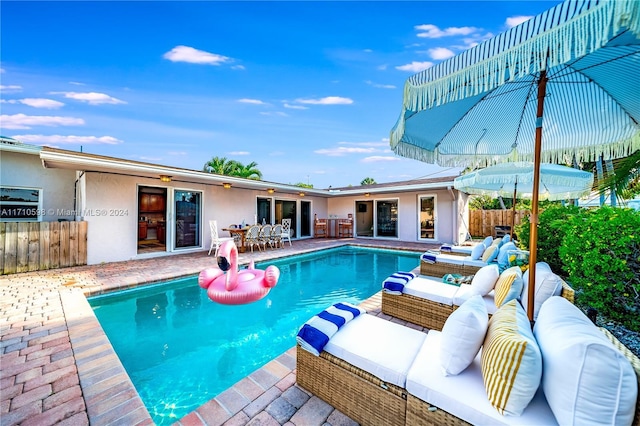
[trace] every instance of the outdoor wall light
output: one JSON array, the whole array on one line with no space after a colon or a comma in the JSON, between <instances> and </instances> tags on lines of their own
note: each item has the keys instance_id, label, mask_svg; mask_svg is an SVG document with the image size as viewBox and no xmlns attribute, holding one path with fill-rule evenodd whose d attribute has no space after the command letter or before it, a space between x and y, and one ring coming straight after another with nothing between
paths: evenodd
<instances>
[{"instance_id":1,"label":"outdoor wall light","mask_svg":"<svg viewBox=\"0 0 640 426\"><path fill-rule=\"evenodd\" d=\"M224 189L230 189L232 185L230 184L232 183L223 183L222 185Z\"/></svg>"},{"instance_id":2,"label":"outdoor wall light","mask_svg":"<svg viewBox=\"0 0 640 426\"><path fill-rule=\"evenodd\" d=\"M160 180L163 182L171 182L171 178L173 177L166 175L160 175Z\"/></svg>"},{"instance_id":3,"label":"outdoor wall light","mask_svg":"<svg viewBox=\"0 0 640 426\"><path fill-rule=\"evenodd\" d=\"M299 196L304 197L305 195L305 193L304 192L300 192L299 195Z\"/></svg>"},{"instance_id":4,"label":"outdoor wall light","mask_svg":"<svg viewBox=\"0 0 640 426\"><path fill-rule=\"evenodd\" d=\"M370 192L369 194L368 192L364 194L365 197L369 197L370 196Z\"/></svg>"},{"instance_id":5,"label":"outdoor wall light","mask_svg":"<svg viewBox=\"0 0 640 426\"><path fill-rule=\"evenodd\" d=\"M267 191L269 194L273 194L275 191L275 189L273 188L268 188Z\"/></svg>"}]
</instances>

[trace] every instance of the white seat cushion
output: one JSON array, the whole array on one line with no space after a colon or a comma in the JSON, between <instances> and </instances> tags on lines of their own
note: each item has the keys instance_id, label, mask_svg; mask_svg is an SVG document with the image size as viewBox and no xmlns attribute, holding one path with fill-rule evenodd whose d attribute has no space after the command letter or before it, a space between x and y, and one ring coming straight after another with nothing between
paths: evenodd
<instances>
[{"instance_id":1,"label":"white seat cushion","mask_svg":"<svg viewBox=\"0 0 640 426\"><path fill-rule=\"evenodd\" d=\"M535 290L534 297L534 309L533 320L536 320L541 306L546 300L552 296L557 296L561 294L562 290L562 282L561 278L551 271L550 266L544 262L538 262L536 265ZM521 302L526 311L528 312L528 298L529 276L529 269L523 273L523 281L524 285L521 296Z\"/></svg>"},{"instance_id":2,"label":"white seat cushion","mask_svg":"<svg viewBox=\"0 0 640 426\"><path fill-rule=\"evenodd\" d=\"M407 374L416 356L426 337L425 333L367 314L362 314L342 327L328 342L324 350L363 370L367 371L384 381L405 388Z\"/></svg>"},{"instance_id":3,"label":"white seat cushion","mask_svg":"<svg viewBox=\"0 0 640 426\"><path fill-rule=\"evenodd\" d=\"M543 355L543 368L542 387L548 399L555 416L561 424L581 425L630 425L633 419L638 390L637 378L630 363L611 343L597 327L575 306L561 296L553 296L543 303L533 330Z\"/></svg>"},{"instance_id":4,"label":"white seat cushion","mask_svg":"<svg viewBox=\"0 0 640 426\"><path fill-rule=\"evenodd\" d=\"M453 306L453 300L454 296L458 290L458 286L447 284L442 282L442 279L424 277L420 276L410 280L405 286L403 292L407 294L441 303L449 306Z\"/></svg>"},{"instance_id":5,"label":"white seat cushion","mask_svg":"<svg viewBox=\"0 0 640 426\"><path fill-rule=\"evenodd\" d=\"M543 393L539 390L531 402L520 416L502 416L489 404L482 378L480 354L476 357L470 366L459 374L454 376L443 376L440 367L440 352L441 333L431 329L407 377L407 391L418 398L444 410L467 422L477 425L558 425L547 403Z\"/></svg>"},{"instance_id":6,"label":"white seat cushion","mask_svg":"<svg viewBox=\"0 0 640 426\"><path fill-rule=\"evenodd\" d=\"M481 260L473 260L469 257L464 257L463 260L462 264L465 266L471 266L481 268L488 265L488 263L484 262Z\"/></svg>"},{"instance_id":7,"label":"white seat cushion","mask_svg":"<svg viewBox=\"0 0 640 426\"><path fill-rule=\"evenodd\" d=\"M454 296L453 301L453 305L457 306L461 306L465 301L476 293L471 287L471 285L465 284L461 284ZM493 315L497 309L495 305L494 298L494 292L493 290L485 296L483 296L483 300L486 306L489 315Z\"/></svg>"},{"instance_id":8,"label":"white seat cushion","mask_svg":"<svg viewBox=\"0 0 640 426\"><path fill-rule=\"evenodd\" d=\"M464 259L469 258L470 258L470 256L464 257L455 255L447 254L438 254L436 257L436 262L443 263L447 263L461 265L463 264Z\"/></svg>"}]
</instances>

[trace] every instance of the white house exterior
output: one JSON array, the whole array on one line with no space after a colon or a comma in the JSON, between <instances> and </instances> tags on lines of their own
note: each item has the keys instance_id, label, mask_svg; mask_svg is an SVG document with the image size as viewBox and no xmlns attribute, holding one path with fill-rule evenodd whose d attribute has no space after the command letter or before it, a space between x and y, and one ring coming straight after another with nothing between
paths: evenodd
<instances>
[{"instance_id":1,"label":"white house exterior","mask_svg":"<svg viewBox=\"0 0 640 426\"><path fill-rule=\"evenodd\" d=\"M208 223L216 219L220 228L233 224L260 222L278 223L285 217L292 218L294 239L313 238L313 218L343 218L352 213L355 222L354 233L356 237L393 239L401 241L436 243L465 241L467 234L467 196L453 189L453 177L324 190L301 188L296 186L217 175L204 172L51 148L26 145L0 143L1 174L0 186L4 194L19 193L18 189L32 189L30 195L37 194L37 215L20 218L3 216L2 221L36 221L82 220L88 222L87 241L87 264L94 264L184 252L208 250L211 240ZM156 248L150 251L142 248L147 240L155 241ZM3 212L10 212L11 202L5 197L2 201ZM231 184L227 190L222 184Z\"/></svg>"}]
</instances>

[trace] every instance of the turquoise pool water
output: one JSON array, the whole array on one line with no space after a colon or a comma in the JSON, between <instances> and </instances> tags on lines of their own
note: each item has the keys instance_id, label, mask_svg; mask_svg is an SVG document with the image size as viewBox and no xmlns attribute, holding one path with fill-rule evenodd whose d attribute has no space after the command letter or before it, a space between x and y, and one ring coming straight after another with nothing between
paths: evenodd
<instances>
[{"instance_id":1,"label":"turquoise pool water","mask_svg":"<svg viewBox=\"0 0 640 426\"><path fill-rule=\"evenodd\" d=\"M419 265L419 253L352 247L344 247L257 264L261 270L272 264L280 268L281 274L279 282L264 299L248 305L228 306L213 303L197 284L197 277L189 278L91 298L89 302L154 421L159 425L173 423L295 345L295 336L300 326L317 312L338 301L359 303L379 291L383 280L396 271L409 271Z\"/></svg>"}]
</instances>

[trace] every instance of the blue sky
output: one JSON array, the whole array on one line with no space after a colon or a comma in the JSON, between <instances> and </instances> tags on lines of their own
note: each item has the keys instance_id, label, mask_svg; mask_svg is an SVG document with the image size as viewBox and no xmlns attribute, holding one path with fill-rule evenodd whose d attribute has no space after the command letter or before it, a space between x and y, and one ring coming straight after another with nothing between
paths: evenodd
<instances>
[{"instance_id":1,"label":"blue sky","mask_svg":"<svg viewBox=\"0 0 640 426\"><path fill-rule=\"evenodd\" d=\"M292 2L118 1L60 2L1 1L0 134L34 144L198 170L213 156L258 164L265 180L283 183L309 183L318 188L358 185L367 176L380 183L454 174L460 169L446 169L397 156L389 148L388 136L401 110L403 83L410 76L551 7L559 1L420 1Z\"/></svg>"}]
</instances>

